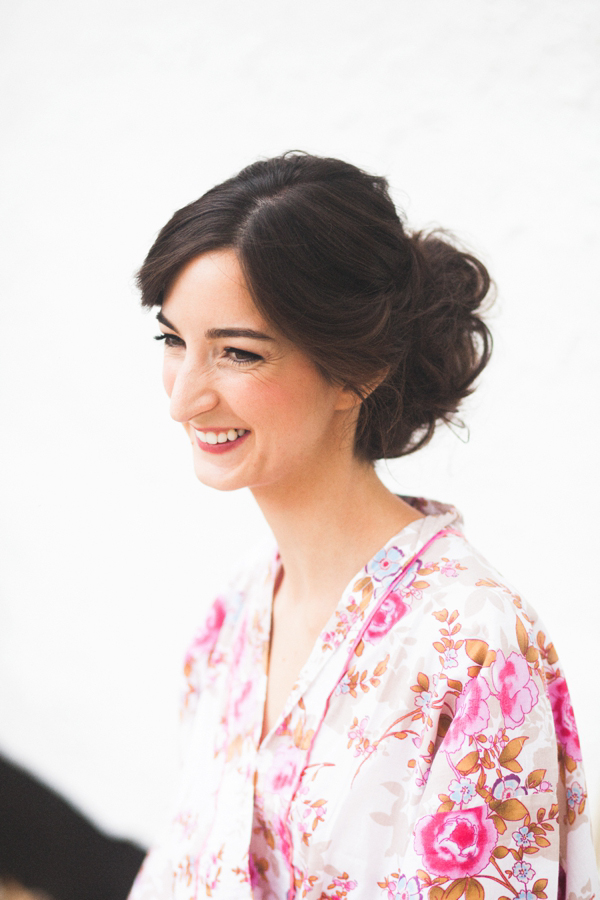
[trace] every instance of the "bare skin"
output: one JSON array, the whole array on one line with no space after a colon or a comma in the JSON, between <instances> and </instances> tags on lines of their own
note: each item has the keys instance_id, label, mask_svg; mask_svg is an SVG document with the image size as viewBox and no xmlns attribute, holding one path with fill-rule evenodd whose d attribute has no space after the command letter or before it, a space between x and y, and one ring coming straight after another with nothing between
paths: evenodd
<instances>
[{"instance_id":1,"label":"bare skin","mask_svg":"<svg viewBox=\"0 0 600 900\"><path fill-rule=\"evenodd\" d=\"M393 535L422 515L385 488L371 467L359 463L352 456L347 462L345 475L339 468L329 474L329 482L292 504L281 507L263 501L261 507L278 540L283 573L274 598L268 669L267 693L261 740L271 731L318 637L338 603L341 595L350 580Z\"/></svg>"},{"instance_id":2,"label":"bare skin","mask_svg":"<svg viewBox=\"0 0 600 900\"><path fill-rule=\"evenodd\" d=\"M220 249L195 258L182 270L171 288L158 317L166 339L162 379L169 396L171 416L182 424L192 443L196 476L205 484L221 490L250 488L277 541L283 566L274 604L263 737L271 730L317 638L332 613L349 581L392 536L421 515L385 488L370 464L356 457L354 438L361 400L346 386L329 383L306 354L264 320L252 300L233 249ZM238 445L217 456L207 450L205 432L222 433L223 439L230 430L248 432Z\"/></svg>"}]
</instances>

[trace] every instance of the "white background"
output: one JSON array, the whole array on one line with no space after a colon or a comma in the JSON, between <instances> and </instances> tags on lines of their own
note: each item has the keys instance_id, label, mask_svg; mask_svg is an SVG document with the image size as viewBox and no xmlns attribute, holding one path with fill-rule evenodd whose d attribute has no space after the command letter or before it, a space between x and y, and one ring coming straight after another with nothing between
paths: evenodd
<instances>
[{"instance_id":1,"label":"white background","mask_svg":"<svg viewBox=\"0 0 600 900\"><path fill-rule=\"evenodd\" d=\"M1 227L2 425L0 560L0 747L59 788L105 828L149 842L161 822L175 773L179 677L183 650L209 599L240 556L267 534L249 494L216 494L196 483L184 431L170 420L160 381L160 346L151 340L155 324L140 312L132 278L155 235L173 211L256 158L296 148L343 158L390 178L395 197L414 226L438 223L453 229L483 257L500 287L491 322L496 338L495 357L465 412L472 436L467 444L445 429L420 455L388 466L397 490L455 503L464 513L468 536L542 613L567 671L579 723L596 825L600 811L600 738L596 668L600 618L598 610L598 301L597 297L599 16L596 0L301 0L85 0L5 0L1 28L1 120L7 137L0 158L4 212Z\"/></svg>"}]
</instances>

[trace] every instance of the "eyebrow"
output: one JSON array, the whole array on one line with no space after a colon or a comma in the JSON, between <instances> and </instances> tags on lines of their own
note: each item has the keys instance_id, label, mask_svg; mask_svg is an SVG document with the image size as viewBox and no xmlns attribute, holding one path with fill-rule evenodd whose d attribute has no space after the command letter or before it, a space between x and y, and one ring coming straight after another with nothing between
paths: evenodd
<instances>
[{"instance_id":1,"label":"eyebrow","mask_svg":"<svg viewBox=\"0 0 600 900\"><path fill-rule=\"evenodd\" d=\"M253 329L243 328L210 328L205 333L205 337L210 340L229 338L247 338L268 341L274 341L272 337L262 332ZM169 328L174 332L179 333L177 329L164 315L160 309L156 316L159 322Z\"/></svg>"}]
</instances>

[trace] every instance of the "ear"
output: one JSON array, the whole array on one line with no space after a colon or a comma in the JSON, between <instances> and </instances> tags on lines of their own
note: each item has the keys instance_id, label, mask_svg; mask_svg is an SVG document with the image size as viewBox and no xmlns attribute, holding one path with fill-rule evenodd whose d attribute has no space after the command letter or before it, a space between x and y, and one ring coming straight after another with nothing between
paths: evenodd
<instances>
[{"instance_id":1,"label":"ear","mask_svg":"<svg viewBox=\"0 0 600 900\"><path fill-rule=\"evenodd\" d=\"M386 367L386 369L381 372L364 387L359 394L348 386L343 386L339 388L340 392L336 409L343 410L349 410L360 406L365 399L384 382L390 372L390 367Z\"/></svg>"}]
</instances>

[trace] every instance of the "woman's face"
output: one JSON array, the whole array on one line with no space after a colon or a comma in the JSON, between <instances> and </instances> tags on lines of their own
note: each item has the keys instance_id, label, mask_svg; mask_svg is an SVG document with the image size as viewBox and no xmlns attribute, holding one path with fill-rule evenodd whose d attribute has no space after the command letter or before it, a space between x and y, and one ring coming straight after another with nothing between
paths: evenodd
<instances>
[{"instance_id":1,"label":"woman's face","mask_svg":"<svg viewBox=\"0 0 600 900\"><path fill-rule=\"evenodd\" d=\"M351 457L358 408L356 397L351 391L329 384L306 355L266 323L257 310L248 291L234 251L225 249L204 254L187 264L176 279L157 317L165 337L163 383L171 400L170 413L175 420L182 423L192 443L196 476L205 484L220 489L289 487L312 483L339 462L340 453Z\"/></svg>"}]
</instances>

